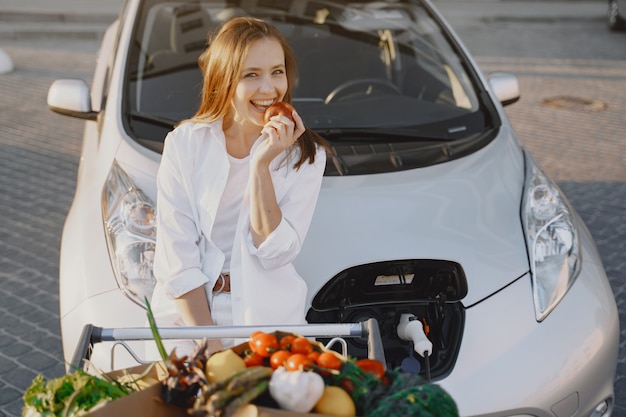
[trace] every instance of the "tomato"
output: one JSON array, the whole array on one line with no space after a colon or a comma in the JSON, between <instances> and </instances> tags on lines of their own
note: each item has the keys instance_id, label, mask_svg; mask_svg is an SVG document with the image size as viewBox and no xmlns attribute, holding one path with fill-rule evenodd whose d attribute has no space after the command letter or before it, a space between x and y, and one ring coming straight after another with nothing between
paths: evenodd
<instances>
[{"instance_id":1,"label":"tomato","mask_svg":"<svg viewBox=\"0 0 626 417\"><path fill-rule=\"evenodd\" d=\"M292 113L295 110L293 106L288 103L284 102L276 102L267 109L264 114L264 122L268 123L269 119L277 115L283 115L289 118L292 122L294 121Z\"/></svg>"},{"instance_id":2,"label":"tomato","mask_svg":"<svg viewBox=\"0 0 626 417\"><path fill-rule=\"evenodd\" d=\"M337 370L341 369L342 363L341 359L335 354L330 352L324 352L320 354L317 360L317 365L323 368Z\"/></svg>"},{"instance_id":3,"label":"tomato","mask_svg":"<svg viewBox=\"0 0 626 417\"><path fill-rule=\"evenodd\" d=\"M377 360L373 359L361 359L356 361L356 365L364 371L374 374L377 377L382 380L386 374L385 365L381 362Z\"/></svg>"},{"instance_id":4,"label":"tomato","mask_svg":"<svg viewBox=\"0 0 626 417\"><path fill-rule=\"evenodd\" d=\"M279 347L282 349L290 350L292 344L295 338L296 337L292 335L288 335L281 338L279 343Z\"/></svg>"},{"instance_id":5,"label":"tomato","mask_svg":"<svg viewBox=\"0 0 626 417\"><path fill-rule=\"evenodd\" d=\"M311 359L312 363L317 363L317 361L319 357L321 354L320 352L314 350L306 356L310 359Z\"/></svg>"},{"instance_id":6,"label":"tomato","mask_svg":"<svg viewBox=\"0 0 626 417\"><path fill-rule=\"evenodd\" d=\"M249 354L244 355L243 359L246 366L246 367L261 366L263 365L264 358L259 355L255 354L257 353L250 352Z\"/></svg>"},{"instance_id":7,"label":"tomato","mask_svg":"<svg viewBox=\"0 0 626 417\"><path fill-rule=\"evenodd\" d=\"M285 368L290 371L307 370L312 364L311 360L304 354L300 353L294 353L296 354L291 354L285 363Z\"/></svg>"},{"instance_id":8,"label":"tomato","mask_svg":"<svg viewBox=\"0 0 626 417\"><path fill-rule=\"evenodd\" d=\"M260 332L254 334L251 338L248 343L251 350L258 355L264 358L269 357L274 350L278 348L278 341L276 337L272 334L264 333Z\"/></svg>"},{"instance_id":9,"label":"tomato","mask_svg":"<svg viewBox=\"0 0 626 417\"><path fill-rule=\"evenodd\" d=\"M307 338L303 337L296 337L293 341L291 345L291 353L300 353L306 355L310 354L313 350L313 346Z\"/></svg>"},{"instance_id":10,"label":"tomato","mask_svg":"<svg viewBox=\"0 0 626 417\"><path fill-rule=\"evenodd\" d=\"M270 365L272 369L276 369L281 366L284 366L289 357L292 355L289 351L285 350L276 350L270 357Z\"/></svg>"}]
</instances>

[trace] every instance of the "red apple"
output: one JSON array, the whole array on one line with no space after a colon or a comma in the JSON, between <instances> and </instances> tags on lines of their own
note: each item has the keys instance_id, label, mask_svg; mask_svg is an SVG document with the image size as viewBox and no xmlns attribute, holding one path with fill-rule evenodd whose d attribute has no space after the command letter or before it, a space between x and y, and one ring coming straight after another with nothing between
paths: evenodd
<instances>
[{"instance_id":1,"label":"red apple","mask_svg":"<svg viewBox=\"0 0 626 417\"><path fill-rule=\"evenodd\" d=\"M267 123L271 117L278 115L283 115L289 118L293 123L294 121L292 113L295 109L291 104L284 102L276 102L266 109L264 116L264 122Z\"/></svg>"}]
</instances>

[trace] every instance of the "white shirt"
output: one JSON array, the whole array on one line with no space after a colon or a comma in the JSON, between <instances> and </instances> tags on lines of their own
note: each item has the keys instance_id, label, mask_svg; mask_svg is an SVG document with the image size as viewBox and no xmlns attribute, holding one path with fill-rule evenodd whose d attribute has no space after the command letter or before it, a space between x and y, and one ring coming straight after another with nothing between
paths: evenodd
<instances>
[{"instance_id":1,"label":"white shirt","mask_svg":"<svg viewBox=\"0 0 626 417\"><path fill-rule=\"evenodd\" d=\"M242 202L246 191L249 174L249 166L250 156L240 159L228 155L230 167L227 183L219 203L216 218L211 234L211 239L224 254L225 256L224 264L221 272L229 273L234 238L237 227L238 219Z\"/></svg>"},{"instance_id":2,"label":"white shirt","mask_svg":"<svg viewBox=\"0 0 626 417\"><path fill-rule=\"evenodd\" d=\"M223 267L225 256L210 238L214 222L229 174L229 163L221 120L210 124L196 123L184 123L169 133L166 139L157 181L157 240L154 263L154 271L157 282L151 303L158 325L164 327L182 323L174 299L200 286L205 286L210 304L212 300L212 289ZM230 266L233 325L247 325L300 324L305 322L306 284L291 264L299 253L309 227L319 193L326 160L325 150L319 147L313 165L306 162L296 171L292 166L299 156L300 149L295 146L288 161L281 154L272 162L270 169L277 200L282 212L282 219L279 225L258 248L254 245L250 230L250 211L248 190L246 190L238 219ZM259 142L251 150L252 156Z\"/></svg>"}]
</instances>

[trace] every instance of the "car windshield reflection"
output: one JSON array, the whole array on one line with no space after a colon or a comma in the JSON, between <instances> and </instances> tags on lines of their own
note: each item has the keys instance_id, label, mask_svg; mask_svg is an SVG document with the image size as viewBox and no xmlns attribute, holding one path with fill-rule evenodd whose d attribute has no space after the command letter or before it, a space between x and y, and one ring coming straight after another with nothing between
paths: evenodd
<instances>
[{"instance_id":1,"label":"car windshield reflection","mask_svg":"<svg viewBox=\"0 0 626 417\"><path fill-rule=\"evenodd\" d=\"M336 132L360 131L385 129L384 135L373 132L363 139L367 142L410 141L424 144L424 139L446 141L478 136L493 129L493 115L486 113L491 106L481 104L474 86L462 57L448 41L445 32L416 1L399 1L392 4L376 3L307 2L302 7L287 7L289 1L274 5L258 5L245 9L224 7L224 1L177 2L152 0L144 2L134 32L135 38L128 63L126 83L125 126L130 136L143 145L160 153L166 133L179 121L192 116L198 105L203 77L196 61L207 44L207 36L229 17L244 14L272 20L286 36L295 51L299 70L299 77L293 91L293 102L307 126L323 135L334 145L354 139L342 136ZM405 165L403 170L436 163L419 158L421 165ZM371 173L381 169L373 167Z\"/></svg>"}]
</instances>

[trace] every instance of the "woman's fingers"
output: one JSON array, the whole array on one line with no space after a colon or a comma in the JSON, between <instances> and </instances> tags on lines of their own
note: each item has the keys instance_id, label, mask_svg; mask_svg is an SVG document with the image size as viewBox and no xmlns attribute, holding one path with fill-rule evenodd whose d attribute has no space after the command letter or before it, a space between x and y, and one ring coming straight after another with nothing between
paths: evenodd
<instances>
[{"instance_id":1,"label":"woman's fingers","mask_svg":"<svg viewBox=\"0 0 626 417\"><path fill-rule=\"evenodd\" d=\"M296 139L300 137L305 131L306 129L304 125L304 123L302 119L297 112L297 111L294 110L292 114L295 124L294 135Z\"/></svg>"},{"instance_id":2,"label":"woman's fingers","mask_svg":"<svg viewBox=\"0 0 626 417\"><path fill-rule=\"evenodd\" d=\"M291 121L288 117L280 115L272 117L262 130L262 132L270 135L270 138L277 140L286 147L291 146L304 131L302 121L298 116L298 121L295 123ZM275 135L275 139L271 134L273 129ZM298 123L300 124L300 128L298 128Z\"/></svg>"},{"instance_id":3,"label":"woman's fingers","mask_svg":"<svg viewBox=\"0 0 626 417\"><path fill-rule=\"evenodd\" d=\"M268 124L277 129L284 127L292 129L292 130L295 129L295 123L291 121L288 117L280 115L272 117L269 121Z\"/></svg>"}]
</instances>

